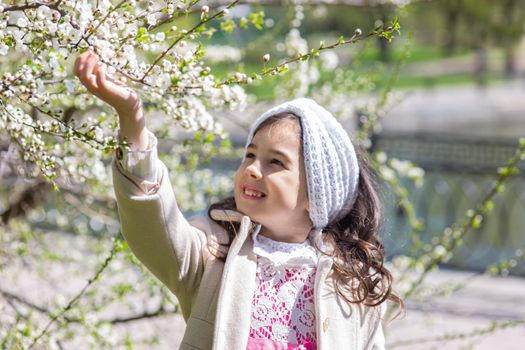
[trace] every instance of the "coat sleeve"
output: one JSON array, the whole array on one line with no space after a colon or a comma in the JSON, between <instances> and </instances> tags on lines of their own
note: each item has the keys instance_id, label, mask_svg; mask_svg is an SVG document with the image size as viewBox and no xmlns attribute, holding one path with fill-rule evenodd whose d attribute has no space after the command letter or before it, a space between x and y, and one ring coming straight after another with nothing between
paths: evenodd
<instances>
[{"instance_id":1,"label":"coat sleeve","mask_svg":"<svg viewBox=\"0 0 525 350\"><path fill-rule=\"evenodd\" d=\"M177 204L166 166L161 160L157 159L156 183L151 187L147 189L139 183L123 169L117 159L113 159L112 165L113 181L121 225L121 231L131 249L138 259L163 283L176 295L184 312L185 306L191 305L191 300L203 274L205 259L203 248L206 244L206 234L201 230L191 225L184 217Z\"/></svg>"}]
</instances>

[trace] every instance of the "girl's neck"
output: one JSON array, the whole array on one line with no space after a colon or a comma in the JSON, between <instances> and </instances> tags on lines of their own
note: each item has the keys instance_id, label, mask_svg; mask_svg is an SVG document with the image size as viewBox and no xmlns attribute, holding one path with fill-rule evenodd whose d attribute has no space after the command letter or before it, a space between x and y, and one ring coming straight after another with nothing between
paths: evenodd
<instances>
[{"instance_id":1,"label":"girl's neck","mask_svg":"<svg viewBox=\"0 0 525 350\"><path fill-rule=\"evenodd\" d=\"M269 229L268 227L262 226L259 234L264 236L275 241L289 243L302 243L308 238L309 230L295 231L289 230L285 232L281 231L278 232L274 230Z\"/></svg>"}]
</instances>

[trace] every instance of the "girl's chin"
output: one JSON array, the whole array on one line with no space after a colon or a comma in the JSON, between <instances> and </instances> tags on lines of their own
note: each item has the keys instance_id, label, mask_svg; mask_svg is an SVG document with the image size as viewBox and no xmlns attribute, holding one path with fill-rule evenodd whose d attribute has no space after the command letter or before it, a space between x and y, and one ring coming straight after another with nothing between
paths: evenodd
<instances>
[{"instance_id":1,"label":"girl's chin","mask_svg":"<svg viewBox=\"0 0 525 350\"><path fill-rule=\"evenodd\" d=\"M260 223L257 218L259 216L256 214L257 210L251 210L248 208L243 208L243 205L241 204L237 204L236 209L238 212L249 217L252 222L256 223Z\"/></svg>"}]
</instances>

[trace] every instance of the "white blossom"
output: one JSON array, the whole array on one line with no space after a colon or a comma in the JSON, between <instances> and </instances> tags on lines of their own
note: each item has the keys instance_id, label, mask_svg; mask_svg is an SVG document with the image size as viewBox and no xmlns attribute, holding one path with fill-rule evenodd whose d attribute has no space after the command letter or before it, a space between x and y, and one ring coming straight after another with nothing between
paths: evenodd
<instances>
[{"instance_id":1,"label":"white blossom","mask_svg":"<svg viewBox=\"0 0 525 350\"><path fill-rule=\"evenodd\" d=\"M148 24L149 25L154 26L157 22L156 16L153 14L149 14L146 18L146 20Z\"/></svg>"},{"instance_id":2,"label":"white blossom","mask_svg":"<svg viewBox=\"0 0 525 350\"><path fill-rule=\"evenodd\" d=\"M28 26L28 22L26 18L27 17L19 17L16 23L18 27L24 28Z\"/></svg>"}]
</instances>

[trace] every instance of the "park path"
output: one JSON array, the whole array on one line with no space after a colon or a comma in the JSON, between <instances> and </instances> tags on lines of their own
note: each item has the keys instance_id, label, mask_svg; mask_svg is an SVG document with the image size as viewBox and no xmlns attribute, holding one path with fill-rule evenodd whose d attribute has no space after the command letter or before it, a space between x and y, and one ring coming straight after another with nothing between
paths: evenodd
<instances>
[{"instance_id":1,"label":"park path","mask_svg":"<svg viewBox=\"0 0 525 350\"><path fill-rule=\"evenodd\" d=\"M437 349L516 350L524 348L525 336L525 322L517 326L499 330L484 335L451 341L437 341L425 343L416 343L412 345L400 345L401 342L417 339L434 338L446 335L470 334L477 330L487 329L491 327L492 322L525 321L525 279L517 277L506 277L476 276L473 272L443 270L436 272L432 272L426 282L430 290L441 289L447 285L455 285L466 283L465 287L445 297L427 297L420 300L408 300L406 317L392 322L388 327L387 342L387 349Z\"/></svg>"}]
</instances>

